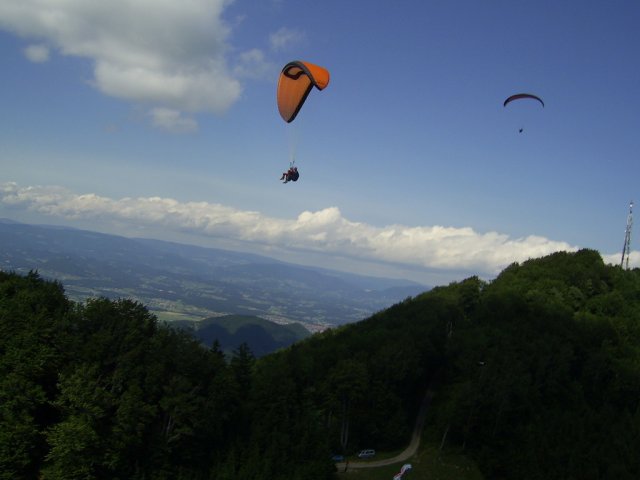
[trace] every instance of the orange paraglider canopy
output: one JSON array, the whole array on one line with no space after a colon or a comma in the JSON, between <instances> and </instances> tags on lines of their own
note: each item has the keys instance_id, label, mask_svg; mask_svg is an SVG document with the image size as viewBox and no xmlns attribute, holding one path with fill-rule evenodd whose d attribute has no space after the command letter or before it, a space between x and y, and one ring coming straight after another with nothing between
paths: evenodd
<instances>
[{"instance_id":1,"label":"orange paraglider canopy","mask_svg":"<svg viewBox=\"0 0 640 480\"><path fill-rule=\"evenodd\" d=\"M320 90L324 89L329 83L330 76L328 70L322 67L307 62L299 61L293 61L284 66L279 78L277 92L277 97L278 109L283 120L288 123L292 122L296 117L310 92L314 86Z\"/></svg>"}]
</instances>

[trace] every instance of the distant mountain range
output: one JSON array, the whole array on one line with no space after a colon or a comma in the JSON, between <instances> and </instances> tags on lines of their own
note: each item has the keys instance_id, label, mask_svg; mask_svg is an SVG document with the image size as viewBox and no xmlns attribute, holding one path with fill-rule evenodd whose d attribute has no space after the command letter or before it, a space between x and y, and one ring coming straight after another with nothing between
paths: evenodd
<instances>
[{"instance_id":1,"label":"distant mountain range","mask_svg":"<svg viewBox=\"0 0 640 480\"><path fill-rule=\"evenodd\" d=\"M0 269L22 273L35 269L44 277L61 281L69 298L79 301L98 296L113 298L133 298L144 304L162 320L195 320L231 314L258 316L277 323L300 322L310 330L357 321L404 299L429 289L413 281L362 276L318 268L300 266L257 255L147 239L129 238L64 227L24 224L0 219Z\"/></svg>"},{"instance_id":2,"label":"distant mountain range","mask_svg":"<svg viewBox=\"0 0 640 480\"><path fill-rule=\"evenodd\" d=\"M290 345L311 335L310 331L298 323L280 325L255 316L233 315L208 318L198 322L181 320L172 323L188 331L204 345L210 348L216 339L225 354L230 355L243 343L247 344L254 355L260 357L279 349Z\"/></svg>"}]
</instances>

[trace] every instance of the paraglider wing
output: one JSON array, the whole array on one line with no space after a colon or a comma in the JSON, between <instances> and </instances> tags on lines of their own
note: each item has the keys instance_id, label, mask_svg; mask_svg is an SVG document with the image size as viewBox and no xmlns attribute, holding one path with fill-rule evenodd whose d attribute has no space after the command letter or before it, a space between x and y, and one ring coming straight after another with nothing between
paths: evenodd
<instances>
[{"instance_id":1,"label":"paraglider wing","mask_svg":"<svg viewBox=\"0 0 640 480\"><path fill-rule=\"evenodd\" d=\"M539 101L544 108L544 103L542 99L539 97L535 95L524 93L519 93L521 94L516 94L509 97L504 101L503 106L505 107L511 102L515 100L527 98L533 99Z\"/></svg>"},{"instance_id":2,"label":"paraglider wing","mask_svg":"<svg viewBox=\"0 0 640 480\"><path fill-rule=\"evenodd\" d=\"M412 469L412 465L410 464L404 464L401 469L400 472L393 477L393 480L402 480L403 476L407 473Z\"/></svg>"},{"instance_id":3,"label":"paraglider wing","mask_svg":"<svg viewBox=\"0 0 640 480\"><path fill-rule=\"evenodd\" d=\"M307 62L299 61L293 61L284 66L279 78L277 92L277 101L280 114L284 121L288 123L292 122L296 117L310 92L314 86L320 90L324 89L329 83L329 72L324 68Z\"/></svg>"}]
</instances>

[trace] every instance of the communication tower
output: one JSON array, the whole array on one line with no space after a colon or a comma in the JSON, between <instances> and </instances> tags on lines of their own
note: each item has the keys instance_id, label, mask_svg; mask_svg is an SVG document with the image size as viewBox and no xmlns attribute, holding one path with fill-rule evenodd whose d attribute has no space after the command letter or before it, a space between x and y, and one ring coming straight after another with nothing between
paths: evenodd
<instances>
[{"instance_id":1,"label":"communication tower","mask_svg":"<svg viewBox=\"0 0 640 480\"><path fill-rule=\"evenodd\" d=\"M629 260L630 248L631 232L633 220L632 216L633 202L632 200L629 206L629 211L627 219L627 223L625 233L624 245L623 246L621 262L621 267L629 269Z\"/></svg>"}]
</instances>

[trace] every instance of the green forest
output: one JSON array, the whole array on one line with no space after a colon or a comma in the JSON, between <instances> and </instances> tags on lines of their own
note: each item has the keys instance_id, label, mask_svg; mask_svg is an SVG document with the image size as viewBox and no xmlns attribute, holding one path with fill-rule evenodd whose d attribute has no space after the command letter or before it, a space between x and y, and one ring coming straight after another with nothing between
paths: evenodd
<instances>
[{"instance_id":1,"label":"green forest","mask_svg":"<svg viewBox=\"0 0 640 480\"><path fill-rule=\"evenodd\" d=\"M0 479L158 479L327 480L339 478L331 458L336 453L352 456L363 447L392 452L403 449L409 441L419 406L426 392L434 393L422 439L435 452L463 455L473 461L486 479L640 479L640 271L605 265L597 251L583 250L573 253L560 253L511 265L489 283L474 277L409 298L360 322L325 331L272 354L257 358L245 343L226 356L216 341L206 348L187 333L158 321L145 306L130 300L93 299L78 304L67 299L62 283L44 280L35 271L25 276L0 271ZM425 479L416 467L409 478Z\"/></svg>"}]
</instances>

